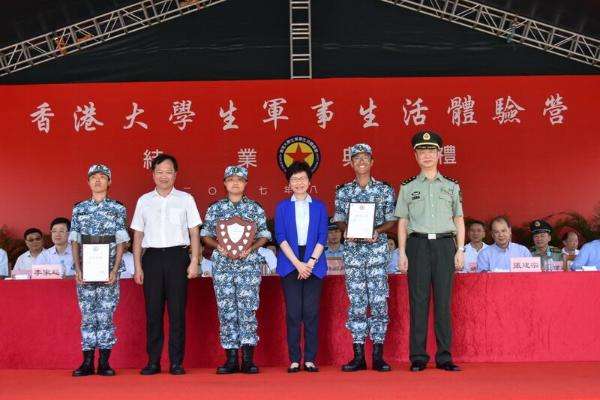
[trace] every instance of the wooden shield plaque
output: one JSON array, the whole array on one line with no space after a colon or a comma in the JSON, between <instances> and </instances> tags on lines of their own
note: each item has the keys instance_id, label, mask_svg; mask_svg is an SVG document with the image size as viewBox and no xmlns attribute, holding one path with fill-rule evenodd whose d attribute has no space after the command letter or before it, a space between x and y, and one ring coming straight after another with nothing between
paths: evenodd
<instances>
[{"instance_id":1,"label":"wooden shield plaque","mask_svg":"<svg viewBox=\"0 0 600 400\"><path fill-rule=\"evenodd\" d=\"M242 252L248 249L253 244L256 231L256 223L250 220L244 219L238 216L233 217L225 220L219 220L217 224L217 239L219 244L225 251L227 257L234 259L240 258Z\"/></svg>"}]
</instances>

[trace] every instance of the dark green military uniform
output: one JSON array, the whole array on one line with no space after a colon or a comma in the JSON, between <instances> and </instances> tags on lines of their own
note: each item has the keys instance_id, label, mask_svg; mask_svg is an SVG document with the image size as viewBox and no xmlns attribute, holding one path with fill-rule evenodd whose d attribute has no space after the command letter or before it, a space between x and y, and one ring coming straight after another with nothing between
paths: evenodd
<instances>
[{"instance_id":1,"label":"dark green military uniform","mask_svg":"<svg viewBox=\"0 0 600 400\"><path fill-rule=\"evenodd\" d=\"M545 250L539 249L533 245L530 249L533 257L540 257L542 270L544 271L551 270L563 270L563 255L561 249L554 246L548 245ZM534 220L530 225L530 229L533 236L539 233L545 233L552 234L552 228L550 224L543 220Z\"/></svg>"},{"instance_id":2,"label":"dark green military uniform","mask_svg":"<svg viewBox=\"0 0 600 400\"><path fill-rule=\"evenodd\" d=\"M406 253L408 260L408 275L410 310L410 362L428 363L429 357L426 348L430 295L432 286L434 296L435 328L437 345L436 364L442 365L451 361L450 347L451 343L451 293L455 267L454 258L456 251L455 237L456 229L453 218L463 216L461 192L457 181L442 175L438 172L431 181L422 173L403 182L400 189L395 214L399 218L408 220L407 233ZM419 132L413 139L413 147L441 147L441 138L433 132Z\"/></svg>"}]
</instances>

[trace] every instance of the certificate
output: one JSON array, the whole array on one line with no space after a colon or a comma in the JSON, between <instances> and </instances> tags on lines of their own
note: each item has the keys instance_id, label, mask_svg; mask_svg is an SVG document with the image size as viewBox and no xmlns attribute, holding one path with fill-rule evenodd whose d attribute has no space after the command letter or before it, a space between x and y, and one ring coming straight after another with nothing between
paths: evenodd
<instances>
[{"instance_id":1,"label":"certificate","mask_svg":"<svg viewBox=\"0 0 600 400\"><path fill-rule=\"evenodd\" d=\"M372 239L374 231L375 209L375 203L362 203L354 202L349 204L348 221L346 237L350 239Z\"/></svg>"},{"instance_id":2,"label":"certificate","mask_svg":"<svg viewBox=\"0 0 600 400\"><path fill-rule=\"evenodd\" d=\"M82 261L83 279L84 282L109 282L109 276L110 266L109 264L110 244L83 244L83 257Z\"/></svg>"}]
</instances>

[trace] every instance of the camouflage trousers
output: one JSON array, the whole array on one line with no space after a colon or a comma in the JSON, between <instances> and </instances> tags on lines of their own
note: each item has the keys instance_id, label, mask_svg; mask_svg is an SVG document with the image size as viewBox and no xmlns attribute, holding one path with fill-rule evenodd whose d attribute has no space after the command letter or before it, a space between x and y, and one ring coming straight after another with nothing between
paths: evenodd
<instances>
[{"instance_id":1,"label":"camouflage trousers","mask_svg":"<svg viewBox=\"0 0 600 400\"><path fill-rule=\"evenodd\" d=\"M96 348L103 349L111 349L116 342L115 331L113 320L113 315L119 300L120 289L118 281L114 284L110 285L92 283L86 284L77 284L77 291L78 301L81 314L81 324L82 350L92 350Z\"/></svg>"},{"instance_id":2,"label":"camouflage trousers","mask_svg":"<svg viewBox=\"0 0 600 400\"><path fill-rule=\"evenodd\" d=\"M259 265L244 265L239 261L217 263L213 264L213 284L216 298L220 328L220 344L225 349L236 349L244 345L255 346L259 339L257 333L258 323L255 315L259 305L259 290L261 278Z\"/></svg>"},{"instance_id":3,"label":"camouflage trousers","mask_svg":"<svg viewBox=\"0 0 600 400\"><path fill-rule=\"evenodd\" d=\"M386 264L366 265L354 265L350 264L345 266L345 279L349 302L348 318L346 326L351 332L354 343L364 343L368 334L374 343L384 343L388 322L388 306L387 301L389 293ZM370 316L366 315L368 307L370 311Z\"/></svg>"}]
</instances>

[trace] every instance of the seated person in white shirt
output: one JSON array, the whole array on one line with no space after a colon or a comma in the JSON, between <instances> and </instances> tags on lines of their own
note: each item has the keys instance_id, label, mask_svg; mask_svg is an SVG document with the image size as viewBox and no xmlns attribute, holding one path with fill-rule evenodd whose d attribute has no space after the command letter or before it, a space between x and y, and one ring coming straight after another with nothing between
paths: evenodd
<instances>
[{"instance_id":1,"label":"seated person in white shirt","mask_svg":"<svg viewBox=\"0 0 600 400\"><path fill-rule=\"evenodd\" d=\"M33 263L32 265L61 265L65 276L74 276L75 272L71 244L68 239L70 228L70 220L63 217L58 217L53 220L50 225L51 235L51 239L54 245L49 248L44 250L40 255Z\"/></svg>"},{"instance_id":2,"label":"seated person in white shirt","mask_svg":"<svg viewBox=\"0 0 600 400\"><path fill-rule=\"evenodd\" d=\"M122 264L120 270L120 279L129 279L133 277L135 271L134 264L134 258L132 252L130 251L131 247L131 242L124 242L124 250L122 258ZM133 233L129 231L130 237L133 237Z\"/></svg>"},{"instance_id":3,"label":"seated person in white shirt","mask_svg":"<svg viewBox=\"0 0 600 400\"><path fill-rule=\"evenodd\" d=\"M4 279L4 278L9 276L8 260L8 256L5 250L1 249L0 250L0 279Z\"/></svg>"},{"instance_id":4,"label":"seated person in white shirt","mask_svg":"<svg viewBox=\"0 0 600 400\"><path fill-rule=\"evenodd\" d=\"M271 275L275 274L276 269L277 265L277 258L274 250L272 248L275 246L267 246L258 248L258 252L265 260L267 267L267 271L263 271L263 275Z\"/></svg>"},{"instance_id":5,"label":"seated person in white shirt","mask_svg":"<svg viewBox=\"0 0 600 400\"><path fill-rule=\"evenodd\" d=\"M464 267L461 272L467 273L470 272L477 272L477 259L480 251L489 246L483 242L486 235L485 225L482 221L474 220L468 224L467 234L469 239L469 243L465 247Z\"/></svg>"},{"instance_id":6,"label":"seated person in white shirt","mask_svg":"<svg viewBox=\"0 0 600 400\"><path fill-rule=\"evenodd\" d=\"M491 223L491 231L494 244L491 245L480 251L477 260L478 271L483 272L510 272L511 258L526 257L532 257L530 251L524 246L511 242L512 233L510 221L506 216L500 216L493 219Z\"/></svg>"},{"instance_id":7,"label":"seated person in white shirt","mask_svg":"<svg viewBox=\"0 0 600 400\"><path fill-rule=\"evenodd\" d=\"M562 249L562 253L564 258L567 262L572 261L579 253L578 244L579 246L579 237L576 231L569 231L564 234L562 238L562 242L564 246Z\"/></svg>"},{"instance_id":8,"label":"seated person in white shirt","mask_svg":"<svg viewBox=\"0 0 600 400\"><path fill-rule=\"evenodd\" d=\"M28 250L17 258L15 265L10 276L25 274L29 275L31 272L31 267L33 263L42 252L44 250L43 245L43 236L41 230L37 228L29 228L24 233L24 239Z\"/></svg>"}]
</instances>

